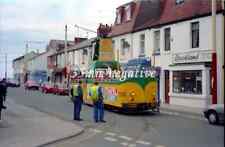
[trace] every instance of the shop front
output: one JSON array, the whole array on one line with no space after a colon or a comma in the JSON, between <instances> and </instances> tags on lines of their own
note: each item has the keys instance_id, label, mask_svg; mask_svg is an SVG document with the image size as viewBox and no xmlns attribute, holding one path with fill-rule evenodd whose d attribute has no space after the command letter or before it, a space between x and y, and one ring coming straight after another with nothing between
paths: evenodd
<instances>
[{"instance_id":1,"label":"shop front","mask_svg":"<svg viewBox=\"0 0 225 147\"><path fill-rule=\"evenodd\" d=\"M168 70L165 70L164 75L164 84L165 82L164 89L165 93L164 98L164 102L170 104L185 106L192 107L203 108L210 104L211 99L210 84L211 86L210 73L210 69L211 55L210 51L192 51L194 52L180 53L172 54L172 64L168 66Z\"/></svg>"}]
</instances>

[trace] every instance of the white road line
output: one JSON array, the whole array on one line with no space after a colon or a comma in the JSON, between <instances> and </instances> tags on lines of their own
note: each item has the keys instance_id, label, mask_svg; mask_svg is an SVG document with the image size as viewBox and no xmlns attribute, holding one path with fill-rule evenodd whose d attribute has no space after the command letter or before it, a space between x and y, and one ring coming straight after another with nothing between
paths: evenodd
<instances>
[{"instance_id":1,"label":"white road line","mask_svg":"<svg viewBox=\"0 0 225 147\"><path fill-rule=\"evenodd\" d=\"M90 131L92 131L96 133L101 133L103 131L96 129L90 129Z\"/></svg>"},{"instance_id":2,"label":"white road line","mask_svg":"<svg viewBox=\"0 0 225 147\"><path fill-rule=\"evenodd\" d=\"M157 145L154 147L166 147L163 145Z\"/></svg>"},{"instance_id":3,"label":"white road line","mask_svg":"<svg viewBox=\"0 0 225 147\"><path fill-rule=\"evenodd\" d=\"M129 144L128 147L136 147L136 144Z\"/></svg>"},{"instance_id":4,"label":"white road line","mask_svg":"<svg viewBox=\"0 0 225 147\"><path fill-rule=\"evenodd\" d=\"M151 142L144 141L140 140L136 141L136 143L144 145L151 145Z\"/></svg>"},{"instance_id":5,"label":"white road line","mask_svg":"<svg viewBox=\"0 0 225 147\"><path fill-rule=\"evenodd\" d=\"M116 133L108 132L104 133L109 136L116 136Z\"/></svg>"},{"instance_id":6,"label":"white road line","mask_svg":"<svg viewBox=\"0 0 225 147\"><path fill-rule=\"evenodd\" d=\"M116 138L108 137L104 137L105 140L112 142L117 142L117 139Z\"/></svg>"},{"instance_id":7,"label":"white road line","mask_svg":"<svg viewBox=\"0 0 225 147\"><path fill-rule=\"evenodd\" d=\"M119 143L124 146L128 146L128 143L126 142L121 142L123 143Z\"/></svg>"},{"instance_id":8,"label":"white road line","mask_svg":"<svg viewBox=\"0 0 225 147\"><path fill-rule=\"evenodd\" d=\"M119 138L124 139L130 141L132 140L132 138L127 136L119 136Z\"/></svg>"}]
</instances>

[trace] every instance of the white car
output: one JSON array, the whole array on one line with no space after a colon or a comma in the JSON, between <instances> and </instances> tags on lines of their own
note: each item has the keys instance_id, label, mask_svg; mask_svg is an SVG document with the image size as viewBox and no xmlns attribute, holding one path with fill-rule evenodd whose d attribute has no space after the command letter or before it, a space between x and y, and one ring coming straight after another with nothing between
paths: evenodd
<instances>
[{"instance_id":1,"label":"white car","mask_svg":"<svg viewBox=\"0 0 225 147\"><path fill-rule=\"evenodd\" d=\"M210 124L213 124L224 123L224 104L213 104L215 105L211 105L206 109L204 110L204 114L205 118L207 118Z\"/></svg>"}]
</instances>

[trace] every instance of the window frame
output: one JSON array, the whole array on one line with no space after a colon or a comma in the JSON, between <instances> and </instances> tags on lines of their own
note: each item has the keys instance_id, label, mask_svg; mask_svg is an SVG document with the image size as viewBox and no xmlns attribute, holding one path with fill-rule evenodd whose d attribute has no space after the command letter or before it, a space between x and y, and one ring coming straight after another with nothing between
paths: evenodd
<instances>
[{"instance_id":1,"label":"window frame","mask_svg":"<svg viewBox=\"0 0 225 147\"><path fill-rule=\"evenodd\" d=\"M122 17L121 10L119 9L117 9L116 14L116 24L121 24L122 22Z\"/></svg>"},{"instance_id":2,"label":"window frame","mask_svg":"<svg viewBox=\"0 0 225 147\"><path fill-rule=\"evenodd\" d=\"M139 39L139 43L140 47L139 45L140 49L139 55L145 55L145 40L146 38L144 33L142 34L140 34ZM143 38L142 39L142 37L143 37Z\"/></svg>"},{"instance_id":3,"label":"window frame","mask_svg":"<svg viewBox=\"0 0 225 147\"><path fill-rule=\"evenodd\" d=\"M155 30L154 33L154 47L153 54L156 55L160 55L161 45L160 46L161 36L161 31L159 30ZM156 50L156 45L158 47ZM157 35L159 36L156 36Z\"/></svg>"},{"instance_id":4,"label":"window frame","mask_svg":"<svg viewBox=\"0 0 225 147\"><path fill-rule=\"evenodd\" d=\"M191 48L199 48L200 42L200 26L199 21L194 21L196 22L191 22ZM193 26L195 25L197 24L198 28L197 29ZM196 45L194 42L195 42L194 38L195 40L196 38L197 37L197 41ZM196 37L195 35L194 37L195 33L197 33L197 35Z\"/></svg>"},{"instance_id":5,"label":"window frame","mask_svg":"<svg viewBox=\"0 0 225 147\"><path fill-rule=\"evenodd\" d=\"M167 28L165 28L164 31L164 51L170 51L171 49L171 28L169 27ZM167 47L167 40L169 44L168 45Z\"/></svg>"},{"instance_id":6,"label":"window frame","mask_svg":"<svg viewBox=\"0 0 225 147\"><path fill-rule=\"evenodd\" d=\"M132 6L129 5L125 6L126 20L126 21L130 21L131 19L131 7ZM128 18L128 16L129 16L129 17Z\"/></svg>"},{"instance_id":7,"label":"window frame","mask_svg":"<svg viewBox=\"0 0 225 147\"><path fill-rule=\"evenodd\" d=\"M180 70L178 71L173 71L172 84L172 92L176 94L185 94L198 95L202 95L203 93L203 75L202 70ZM190 85L189 90L185 89L185 87L188 88L187 85ZM189 77L190 79L187 79L186 75L187 75L191 76ZM177 79L177 78L181 81L176 81ZM197 79L200 77L201 80ZM174 86L177 84L178 84L178 86ZM193 81L191 81L191 80L195 80ZM189 83L189 84L186 83L190 82ZM179 86L180 88L180 89L178 88ZM193 77L194 74L194 79ZM177 82L179 83L176 83ZM190 83L191 82L193 83ZM201 83L198 83L199 82ZM191 87L192 86L194 87Z\"/></svg>"}]
</instances>

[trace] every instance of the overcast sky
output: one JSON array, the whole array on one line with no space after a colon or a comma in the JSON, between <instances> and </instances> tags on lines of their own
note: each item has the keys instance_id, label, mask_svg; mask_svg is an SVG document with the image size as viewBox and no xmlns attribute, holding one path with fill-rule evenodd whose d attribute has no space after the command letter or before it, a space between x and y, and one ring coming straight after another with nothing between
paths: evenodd
<instances>
[{"instance_id":1,"label":"overcast sky","mask_svg":"<svg viewBox=\"0 0 225 147\"><path fill-rule=\"evenodd\" d=\"M10 76L12 76L12 59L24 54L25 50L25 41L44 41L40 44L29 44L30 50L38 49L43 52L47 44L50 39L64 39L64 28L65 24L68 24L68 39L73 40L74 36L78 35L78 30L74 28L74 23L91 29L95 31L100 22L101 23L113 24L114 23L116 8L120 5L128 2L132 0L44 0L46 1L39 0L0 0L0 77L1 79L4 75L5 70L4 65L4 58L3 54L8 52L8 71ZM86 32L79 32L82 38L87 35ZM89 34L88 34L90 38L94 34Z\"/></svg>"}]
</instances>

